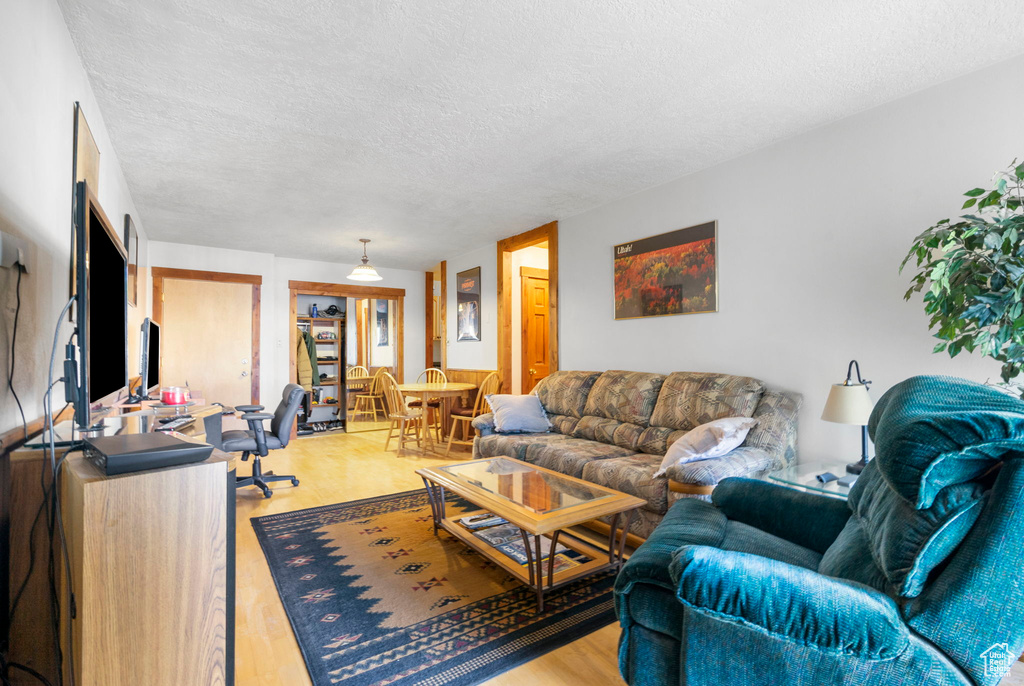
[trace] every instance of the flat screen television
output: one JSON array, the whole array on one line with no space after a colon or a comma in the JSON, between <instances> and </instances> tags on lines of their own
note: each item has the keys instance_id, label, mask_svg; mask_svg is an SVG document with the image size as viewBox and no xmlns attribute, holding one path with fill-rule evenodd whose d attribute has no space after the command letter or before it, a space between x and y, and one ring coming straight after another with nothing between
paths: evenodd
<instances>
[{"instance_id":1,"label":"flat screen television","mask_svg":"<svg viewBox=\"0 0 1024 686\"><path fill-rule=\"evenodd\" d=\"M80 427L86 428L92 425L92 413L125 390L128 384L127 318L127 253L121 241L93 195L84 182L78 182L76 190L75 222L76 226L75 283L76 291L76 338L79 355L79 381L75 406L75 418Z\"/></svg>"}]
</instances>

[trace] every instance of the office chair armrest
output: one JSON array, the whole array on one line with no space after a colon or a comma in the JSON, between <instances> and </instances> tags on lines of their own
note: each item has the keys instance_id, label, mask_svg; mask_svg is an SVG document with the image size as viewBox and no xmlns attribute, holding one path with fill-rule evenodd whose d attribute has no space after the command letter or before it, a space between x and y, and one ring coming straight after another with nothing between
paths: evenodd
<instances>
[{"instance_id":1,"label":"office chair armrest","mask_svg":"<svg viewBox=\"0 0 1024 686\"><path fill-rule=\"evenodd\" d=\"M238 411L246 413L258 412L263 410L265 406L259 405L236 405L235 408Z\"/></svg>"},{"instance_id":2,"label":"office chair armrest","mask_svg":"<svg viewBox=\"0 0 1024 686\"><path fill-rule=\"evenodd\" d=\"M242 415L242 419L248 422L251 431L257 446L257 452L262 457L268 456L269 451L266 441L266 435L263 420L273 419L274 415L267 413L246 413Z\"/></svg>"}]
</instances>

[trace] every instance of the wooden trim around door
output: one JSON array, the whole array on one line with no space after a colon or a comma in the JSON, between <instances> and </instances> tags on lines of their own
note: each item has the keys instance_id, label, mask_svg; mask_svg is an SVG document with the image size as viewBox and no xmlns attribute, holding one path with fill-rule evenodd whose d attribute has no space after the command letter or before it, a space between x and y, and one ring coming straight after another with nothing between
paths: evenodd
<instances>
[{"instance_id":1,"label":"wooden trim around door","mask_svg":"<svg viewBox=\"0 0 1024 686\"><path fill-rule=\"evenodd\" d=\"M151 267L151 273L153 292L152 312L154 321L163 324L163 295L165 278L195 281L209 281L225 283L252 284L252 302L251 363L252 372L250 376L251 403L260 404L260 346L261 296L262 276L258 275L156 267Z\"/></svg>"},{"instance_id":2,"label":"wooden trim around door","mask_svg":"<svg viewBox=\"0 0 1024 686\"><path fill-rule=\"evenodd\" d=\"M498 371L504 389L512 389L512 353L511 349L512 295L512 271L511 252L547 242L548 253L549 311L549 359L551 372L558 371L558 316L557 312L558 274L558 223L555 221L497 242Z\"/></svg>"},{"instance_id":3,"label":"wooden trim around door","mask_svg":"<svg viewBox=\"0 0 1024 686\"><path fill-rule=\"evenodd\" d=\"M294 328L294 324L297 311L297 294L352 298L367 298L397 300L396 320L397 338L395 373L397 382L402 383L404 378L404 305L405 289L316 282L289 280L290 300L289 345L290 353L289 379L296 379L296 368L295 351L297 344ZM342 383L345 376L345 370L339 369L339 383Z\"/></svg>"},{"instance_id":4,"label":"wooden trim around door","mask_svg":"<svg viewBox=\"0 0 1024 686\"><path fill-rule=\"evenodd\" d=\"M441 365L442 369L447 369L448 354L447 317L447 265L446 261L440 261L440 314L439 318L441 329L440 333L441 353Z\"/></svg>"},{"instance_id":5,"label":"wooden trim around door","mask_svg":"<svg viewBox=\"0 0 1024 686\"><path fill-rule=\"evenodd\" d=\"M433 347L434 333L433 329L434 315L433 287L434 281L434 275L432 270L425 272L425 288L424 295L425 317L425 369L429 369L433 367Z\"/></svg>"},{"instance_id":6,"label":"wooden trim around door","mask_svg":"<svg viewBox=\"0 0 1024 686\"><path fill-rule=\"evenodd\" d=\"M289 289L299 291L305 295L317 295L343 297L386 299L395 298L403 298L406 294L405 289L370 286L360 286L345 284L335 284L323 282L313 282L289 280Z\"/></svg>"},{"instance_id":7,"label":"wooden trim around door","mask_svg":"<svg viewBox=\"0 0 1024 686\"><path fill-rule=\"evenodd\" d=\"M437 336L440 342L441 356L441 369L445 369L447 361L447 308L446 304L447 288L446 280L447 274L446 261L441 261L439 274L436 280L432 271L425 273L425 328L427 332L427 340L425 344L425 369L433 368L433 335ZM433 331L434 310L433 293L433 282L438 279L440 283L440 291L437 307L437 320L439 324L439 331Z\"/></svg>"}]
</instances>

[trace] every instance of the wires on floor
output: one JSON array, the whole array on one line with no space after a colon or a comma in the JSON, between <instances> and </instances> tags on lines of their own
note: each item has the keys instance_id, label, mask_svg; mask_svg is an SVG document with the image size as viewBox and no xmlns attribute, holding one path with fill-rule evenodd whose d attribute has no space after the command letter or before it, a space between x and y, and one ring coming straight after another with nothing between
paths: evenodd
<instances>
[{"instance_id":1,"label":"wires on floor","mask_svg":"<svg viewBox=\"0 0 1024 686\"><path fill-rule=\"evenodd\" d=\"M23 426L24 440L28 439L28 428L25 413L19 398L15 390L13 382L15 370L16 356L16 345L21 305L20 287L22 279L23 271L20 264L15 263L15 267L18 272L16 291L16 306L13 323L10 353L10 363L7 384L10 391L16 402L21 418Z\"/></svg>"},{"instance_id":2,"label":"wires on floor","mask_svg":"<svg viewBox=\"0 0 1024 686\"><path fill-rule=\"evenodd\" d=\"M10 662L2 655L0 655L0 682L5 686L12 686L10 670L15 669L27 674L32 677L45 686L53 686L52 682L39 672L27 666L14 662Z\"/></svg>"}]
</instances>

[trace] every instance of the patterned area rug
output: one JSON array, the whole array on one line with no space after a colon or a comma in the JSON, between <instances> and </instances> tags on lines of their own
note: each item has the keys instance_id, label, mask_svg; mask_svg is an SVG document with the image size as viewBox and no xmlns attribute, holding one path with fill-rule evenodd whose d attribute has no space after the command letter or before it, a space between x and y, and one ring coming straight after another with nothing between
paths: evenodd
<instances>
[{"instance_id":1,"label":"patterned area rug","mask_svg":"<svg viewBox=\"0 0 1024 686\"><path fill-rule=\"evenodd\" d=\"M353 686L470 685L479 683L615 621L612 597L613 572L608 572L571 583L546 595L544 613L536 613L535 594L493 563L443 531L434 536L426 492L422 490L251 519L314 683ZM448 494L448 516L476 508L468 503Z\"/></svg>"}]
</instances>

